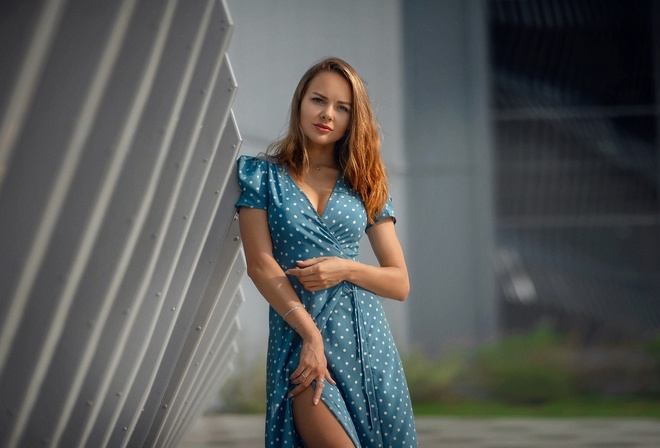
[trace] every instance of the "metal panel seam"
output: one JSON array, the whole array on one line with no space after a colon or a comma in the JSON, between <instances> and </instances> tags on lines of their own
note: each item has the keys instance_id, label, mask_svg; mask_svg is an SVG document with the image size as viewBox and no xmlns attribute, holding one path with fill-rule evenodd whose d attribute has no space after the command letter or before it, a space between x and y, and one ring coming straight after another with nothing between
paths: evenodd
<instances>
[{"instance_id":1,"label":"metal panel seam","mask_svg":"<svg viewBox=\"0 0 660 448\"><path fill-rule=\"evenodd\" d=\"M87 96L88 100L82 109L78 118L80 122L88 124L78 128L71 141L50 196L31 247L15 291L14 296L0 335L0 378L2 375L5 364L18 327L22 319L35 278L43 261L44 256L64 201L66 197L79 159L83 149L83 144L91 129L92 119L84 120L85 116L94 116L99 103L99 99L107 84L107 77L102 70L98 70L94 81ZM105 53L104 60L108 65L113 64L116 58L115 48L108 46ZM34 50L40 57L45 58L43 52ZM0 155L0 167L3 162ZM43 26L41 19L38 26ZM49 14L54 11L47 9ZM55 15L59 16L61 12L59 11Z\"/></svg>"},{"instance_id":2,"label":"metal panel seam","mask_svg":"<svg viewBox=\"0 0 660 448\"><path fill-rule=\"evenodd\" d=\"M0 190L2 189L4 174L4 167L8 167L15 140L20 133L25 115L32 100L36 87L44 66L45 56L49 50L54 40L53 36L58 27L59 21L68 0L53 0L47 1L37 22L31 43L16 77L17 81L0 128ZM4 352L0 348L0 353Z\"/></svg>"},{"instance_id":3,"label":"metal panel seam","mask_svg":"<svg viewBox=\"0 0 660 448\"><path fill-rule=\"evenodd\" d=\"M182 415L188 407L186 403L190 403L190 397L195 395L207 378L208 364L213 362L215 356L209 353L211 347L224 341L232 331L224 328L224 323L231 317L230 313L236 304L238 295L236 294L243 271L236 268L242 264L240 248L236 257L230 268L226 279L216 294L215 302L209 316L209 324L215 324L205 326L198 345L195 351L195 355L202 358L199 363L195 363L197 369L189 370L184 380L187 384L184 393L177 404L178 410L169 431L166 441L165 446L179 430L183 419ZM230 291L231 295L228 302L223 299L226 295L228 285L232 288ZM226 309L220 307L227 304ZM201 353L202 349L206 353Z\"/></svg>"},{"instance_id":4,"label":"metal panel seam","mask_svg":"<svg viewBox=\"0 0 660 448\"><path fill-rule=\"evenodd\" d=\"M122 134L118 148L118 152L121 152L121 159L117 162L123 162L127 154L136 131L139 120L147 100L165 44L166 36L172 21L173 13L177 0L170 0L166 8L164 17L160 24L158 35L149 59L134 102L125 124L124 132ZM82 448L85 444L91 432L93 424L100 408L99 400L95 400L91 413L83 432L79 445ZM97 203L105 203L109 202L111 192L111 188L104 188L103 194ZM121 165L115 162L111 173L114 183L118 179Z\"/></svg>"},{"instance_id":5,"label":"metal panel seam","mask_svg":"<svg viewBox=\"0 0 660 448\"><path fill-rule=\"evenodd\" d=\"M51 236L75 172L79 159L92 126L93 118L85 118L95 116L102 96L107 86L110 71L116 60L127 26L127 19L135 1L131 0L124 4L129 6L119 14L111 36L108 40L102 61L97 71L88 96L79 118L80 125L74 134L65 159L60 170L57 182L50 199L26 264L26 271L21 278L8 318L11 323L8 327L17 326L23 316L12 316L11 310L22 314L37 273L42 262ZM82 244L78 248L78 269L73 268L71 276L62 295L38 358L37 364L9 441L9 446L14 446L18 444L26 425L54 352L54 346L58 341L76 289L89 254L89 249ZM98 210L98 220L89 222L87 235L90 242L95 238L104 210ZM0 363L0 375L4 367ZM14 310L14 304L18 304L18 308ZM9 341L14 340L11 334Z\"/></svg>"},{"instance_id":6,"label":"metal panel seam","mask_svg":"<svg viewBox=\"0 0 660 448\"><path fill-rule=\"evenodd\" d=\"M127 397L122 395L119 399L111 420L107 426L107 430L103 439L103 445L107 444ZM196 57L199 55L199 50L202 44L205 31L209 27L210 12L213 6L214 1L209 1L207 5L207 10L204 16L206 18L200 27L200 31L195 46L197 48ZM199 136L200 125L195 126L194 134L191 139L185 165L181 170L184 174L188 165L194 152L193 149ZM138 373L141 366L141 361L134 365L129 374L124 390L130 389ZM216 85L219 72L223 59L220 55L214 69L210 85L211 89ZM202 121L206 113L212 95L208 95L205 99L202 107L198 114L197 123ZM192 216L195 211L204 186L204 180L201 180L191 212ZM207 177L215 155L215 151L209 158L205 175ZM149 327L148 333L152 335L158 320L154 317ZM147 292L147 287L150 282L144 282L145 288L138 296L141 298L140 303L142 303L143 299ZM177 254L180 254L183 249L186 238L182 238L177 249ZM138 356L140 360L143 359L147 349L146 343ZM169 288L169 284L162 289L162 295L165 296ZM130 322L134 321L138 313L133 313L129 318ZM185 231L187 233L192 221L188 219ZM168 211L170 212L170 218L176 207L172 206ZM176 264L173 264L170 275L176 268ZM159 305L159 309L162 308L163 302L162 300ZM128 338L128 332L125 332L125 337ZM218 140L223 135L219 133ZM167 277L172 279L172 274ZM114 369L109 369L110 374ZM179 195L173 195L174 199ZM225 125L227 120L223 120ZM155 317L159 314L155 312ZM127 430L127 439L129 434ZM179 179L183 180L183 176Z\"/></svg>"}]
</instances>

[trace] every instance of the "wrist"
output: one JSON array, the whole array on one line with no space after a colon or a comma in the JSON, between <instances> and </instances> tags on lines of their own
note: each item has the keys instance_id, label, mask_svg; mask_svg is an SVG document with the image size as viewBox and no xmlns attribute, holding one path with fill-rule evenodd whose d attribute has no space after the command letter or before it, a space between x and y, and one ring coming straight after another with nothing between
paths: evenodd
<instances>
[{"instance_id":1,"label":"wrist","mask_svg":"<svg viewBox=\"0 0 660 448\"><path fill-rule=\"evenodd\" d=\"M313 340L316 338L320 338L321 336L320 332L312 318L310 314L305 311L298 314L296 321L292 326L293 330L297 332L304 340Z\"/></svg>"},{"instance_id":2,"label":"wrist","mask_svg":"<svg viewBox=\"0 0 660 448\"><path fill-rule=\"evenodd\" d=\"M358 276L357 273L361 264L357 261L345 259L344 262L347 264L345 264L343 280L351 283L355 283Z\"/></svg>"},{"instance_id":3,"label":"wrist","mask_svg":"<svg viewBox=\"0 0 660 448\"><path fill-rule=\"evenodd\" d=\"M311 340L316 337L320 337L320 332L310 315L302 304L293 307L286 312L283 316L284 321L305 340Z\"/></svg>"}]
</instances>

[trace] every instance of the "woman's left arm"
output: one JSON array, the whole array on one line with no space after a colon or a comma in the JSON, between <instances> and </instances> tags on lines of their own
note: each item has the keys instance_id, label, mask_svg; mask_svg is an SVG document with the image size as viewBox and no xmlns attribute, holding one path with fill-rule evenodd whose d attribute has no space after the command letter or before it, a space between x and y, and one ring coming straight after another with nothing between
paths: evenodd
<instances>
[{"instance_id":1,"label":"woman's left arm","mask_svg":"<svg viewBox=\"0 0 660 448\"><path fill-rule=\"evenodd\" d=\"M380 266L373 266L350 260L334 257L327 257L315 258L298 262L298 268L289 269L286 273L298 277L305 288L311 291L317 291L329 288L343 281L349 281L382 297L402 301L406 299L410 289L408 273L403 252L395 231L394 223L391 218L387 218L371 226L366 232Z\"/></svg>"}]
</instances>

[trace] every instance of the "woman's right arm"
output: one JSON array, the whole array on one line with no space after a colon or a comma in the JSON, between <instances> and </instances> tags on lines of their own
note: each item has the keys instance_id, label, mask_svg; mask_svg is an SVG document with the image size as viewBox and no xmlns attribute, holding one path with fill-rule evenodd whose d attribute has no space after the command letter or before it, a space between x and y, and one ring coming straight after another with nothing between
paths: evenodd
<instances>
[{"instance_id":1,"label":"woman's right arm","mask_svg":"<svg viewBox=\"0 0 660 448\"><path fill-rule=\"evenodd\" d=\"M282 316L301 303L288 278L272 255L273 247L267 219L267 214L266 210L241 207L239 217L240 232L247 264L247 273L259 291L275 311ZM334 384L332 379L327 369L327 363L324 352L322 337L314 322L304 308L299 308L287 315L286 322L294 327L303 340L299 365L290 378L297 386L292 392L293 397L310 385L312 381L324 378ZM317 387L314 396L314 404L318 403L322 388Z\"/></svg>"},{"instance_id":2,"label":"woman's right arm","mask_svg":"<svg viewBox=\"0 0 660 448\"><path fill-rule=\"evenodd\" d=\"M264 210L243 207L240 209L239 220L240 232L247 264L247 273L260 292L273 308L282 316L289 310L301 304L290 282L272 255L272 242L267 221L266 211ZM302 312L295 312L287 316L287 321L295 325L303 314ZM301 322L299 327L308 326L309 322Z\"/></svg>"}]
</instances>

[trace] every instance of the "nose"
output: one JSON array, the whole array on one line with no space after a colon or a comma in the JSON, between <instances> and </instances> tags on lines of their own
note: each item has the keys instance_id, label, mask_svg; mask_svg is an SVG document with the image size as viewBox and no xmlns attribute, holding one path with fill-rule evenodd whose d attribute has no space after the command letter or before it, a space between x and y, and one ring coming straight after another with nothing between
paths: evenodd
<instances>
[{"instance_id":1,"label":"nose","mask_svg":"<svg viewBox=\"0 0 660 448\"><path fill-rule=\"evenodd\" d=\"M321 112L321 118L329 120L329 121L333 119L333 111L331 106L329 105L328 104Z\"/></svg>"}]
</instances>

